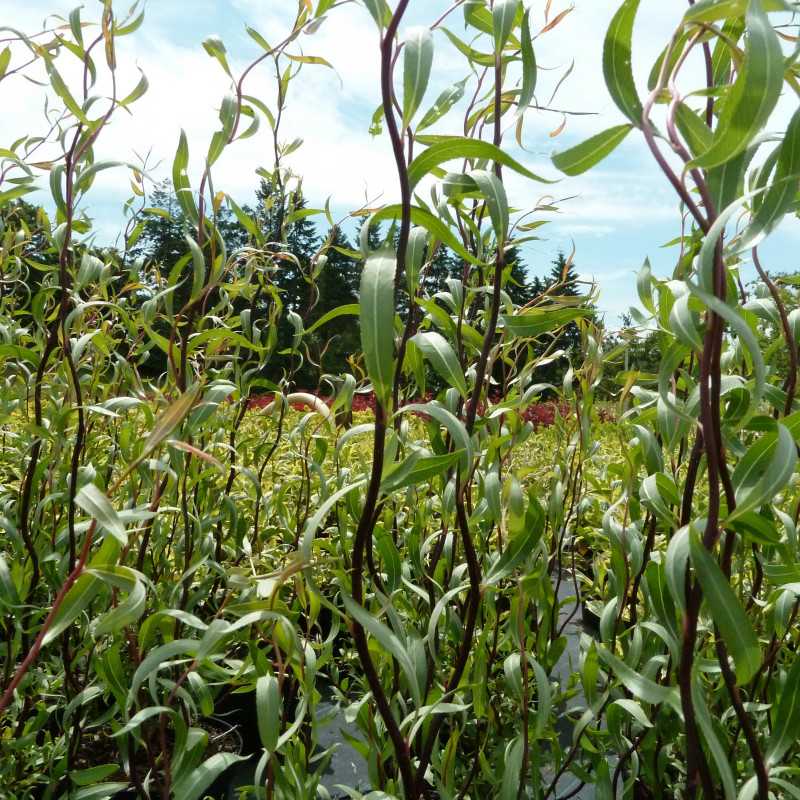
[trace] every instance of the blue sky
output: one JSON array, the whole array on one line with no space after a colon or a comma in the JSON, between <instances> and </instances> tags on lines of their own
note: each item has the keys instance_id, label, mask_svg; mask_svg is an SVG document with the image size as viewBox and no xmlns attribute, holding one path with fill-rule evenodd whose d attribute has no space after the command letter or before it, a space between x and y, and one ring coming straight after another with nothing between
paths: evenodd
<instances>
[{"instance_id":1,"label":"blue sky","mask_svg":"<svg viewBox=\"0 0 800 800\"><path fill-rule=\"evenodd\" d=\"M151 152L155 178L167 176L181 127L186 128L193 154L192 175L201 173L201 155L216 125L216 110L227 89L226 77L200 44L212 34L224 39L235 71L259 52L243 29L247 23L273 42L286 30L294 3L289 0L162 0L150 3L143 28L120 44L121 80L137 81L136 65L149 76L151 90L134 108L134 117L118 117L98 156L130 159L132 152ZM310 204L321 207L328 195L339 218L369 200L392 203L396 198L396 183L388 140L368 135L369 120L380 98L377 30L360 2L334 10L316 34L301 39L302 52L326 57L338 71L308 66L291 88L284 139L303 138L304 144L290 159L290 166L300 175ZM540 231L544 240L527 245L524 256L532 274L544 274L559 249L569 251L575 243L577 269L600 284L600 306L612 324L636 300L635 273L648 256L657 274L668 276L677 253L660 246L678 235L677 202L655 167L640 137L632 134L614 155L584 177L566 178L552 187L509 178L510 201L518 208L532 208L542 196L571 197ZM560 109L597 112L595 117L569 117L564 132L554 139L550 134L563 120L558 113L533 113L527 118L522 150L514 154L535 172L557 177L548 156L622 120L604 88L600 69L603 34L618 4L609 0L575 0L575 7L558 27L535 42L540 71L538 99L545 103L558 79L575 59L574 69L552 104ZM257 183L256 168L271 165L270 140L265 125L259 135L230 149L215 170L216 187L247 203ZM635 37L634 68L644 75L686 7L679 0L643 0ZM125 173L103 173L87 210L109 235L119 218L118 209L129 193ZM0 84L0 89L23 106L24 113L4 122L1 147L23 132L42 129L41 98L21 79ZM800 241L800 224L788 221L761 249L766 267L774 272L798 269L795 252ZM468 74L466 66L441 33L435 36L434 80L422 105L431 104L441 89ZM74 4L60 0L30 0L23 5L13 2L13 19L0 17L0 23L36 31L48 12L67 13ZM430 23L450 4L439 0L411 0L407 26ZM247 90L271 104L273 81L266 69L256 73ZM444 119L437 132L458 133L460 115ZM533 3L534 30L543 26L543 3ZM457 35L464 29L458 12L448 24ZM553 0L551 17L568 7L567 0ZM97 3L86 2L86 18L95 17ZM775 125L785 119L785 110L778 110ZM11 11L11 0L2 0L0 7Z\"/></svg>"}]
</instances>

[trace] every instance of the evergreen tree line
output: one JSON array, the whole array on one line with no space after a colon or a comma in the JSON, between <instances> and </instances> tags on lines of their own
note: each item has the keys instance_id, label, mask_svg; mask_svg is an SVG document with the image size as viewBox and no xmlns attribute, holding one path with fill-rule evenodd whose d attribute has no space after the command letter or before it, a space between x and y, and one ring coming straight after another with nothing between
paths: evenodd
<instances>
[{"instance_id":1,"label":"evergreen tree line","mask_svg":"<svg viewBox=\"0 0 800 800\"><path fill-rule=\"evenodd\" d=\"M282 260L272 279L285 310L299 314L306 328L332 310L343 305L357 303L362 263L358 248L338 226L323 235L307 211L307 202L299 190L290 198L293 212L287 224L287 199L281 189L263 178L256 192L255 206L245 206L241 209L256 222L267 241L279 241L283 230L288 253L295 258ZM124 260L129 267L135 266L137 277L144 285L157 286L156 276L167 277L181 260L188 278L174 291L173 308L180 308L189 296L192 266L187 257L186 233L192 229L167 181L157 185L147 199L148 207L134 242L129 244ZM320 328L305 340L308 347L300 369L294 364L293 384L301 388L317 389L324 374L338 374L351 370L347 360L360 351L360 335L356 316L343 316ZM530 277L521 253L514 247L506 253L510 276L505 289L517 306L533 302L554 285L559 284L558 294L577 294L575 267L560 252L546 275ZM3 215L14 214L33 234L27 256L27 291L32 294L45 273L56 266L56 258L39 231L42 227L41 210L20 200ZM427 295L447 290L447 279L463 277L463 261L445 247L439 247L421 279ZM219 207L214 219L229 255L251 243L252 236L226 205ZM271 359L264 378L278 381L289 368L291 356L280 352L288 349L295 331L284 313L278 325L276 356ZM573 350L581 341L575 324L563 331L556 349ZM312 283L308 279L311 265L323 242L327 242L325 266ZM381 247L385 236L391 238L394 232L371 226L368 239L371 248ZM154 374L165 369L163 354L153 351L144 369ZM400 292L397 312L405 316L408 300ZM556 365L545 378L556 381L563 370ZM149 299L145 291L140 299Z\"/></svg>"}]
</instances>

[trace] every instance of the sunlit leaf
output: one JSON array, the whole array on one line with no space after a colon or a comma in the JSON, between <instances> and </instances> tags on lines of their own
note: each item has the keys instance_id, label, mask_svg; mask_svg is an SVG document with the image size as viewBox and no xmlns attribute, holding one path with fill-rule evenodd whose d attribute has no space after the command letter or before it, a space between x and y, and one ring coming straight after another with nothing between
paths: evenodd
<instances>
[{"instance_id":1,"label":"sunlit leaf","mask_svg":"<svg viewBox=\"0 0 800 800\"><path fill-rule=\"evenodd\" d=\"M488 142L460 137L446 137L427 148L411 162L408 169L409 179L412 189L429 173L436 167L448 161L456 159L484 159L499 163L532 180L545 183L553 183L533 173L501 149Z\"/></svg>"},{"instance_id":2,"label":"sunlit leaf","mask_svg":"<svg viewBox=\"0 0 800 800\"><path fill-rule=\"evenodd\" d=\"M407 127L422 101L429 81L433 58L433 39L428 28L417 28L410 32L406 39L403 53L404 61L403 126Z\"/></svg>"},{"instance_id":3,"label":"sunlit leaf","mask_svg":"<svg viewBox=\"0 0 800 800\"><path fill-rule=\"evenodd\" d=\"M440 334L434 331L418 332L412 339L436 371L449 385L457 388L464 398L467 394L467 385L463 370L453 349L447 340Z\"/></svg>"},{"instance_id":4,"label":"sunlit leaf","mask_svg":"<svg viewBox=\"0 0 800 800\"><path fill-rule=\"evenodd\" d=\"M708 168L726 163L744 151L768 120L780 96L783 80L783 56L779 41L763 8L762 0L753 0L748 4L747 17L747 32L745 65L724 100L712 143L708 150L694 161L699 167Z\"/></svg>"},{"instance_id":5,"label":"sunlit leaf","mask_svg":"<svg viewBox=\"0 0 800 800\"><path fill-rule=\"evenodd\" d=\"M522 83L518 100L519 113L522 114L532 103L536 89L538 72L536 58L530 28L530 9L526 8L522 19L520 36L522 63Z\"/></svg>"},{"instance_id":6,"label":"sunlit leaf","mask_svg":"<svg viewBox=\"0 0 800 800\"><path fill-rule=\"evenodd\" d=\"M493 32L496 52L500 52L504 48L513 29L515 19L517 11L520 5L520 0L494 0L492 8Z\"/></svg>"},{"instance_id":7,"label":"sunlit leaf","mask_svg":"<svg viewBox=\"0 0 800 800\"><path fill-rule=\"evenodd\" d=\"M574 176L581 174L597 164L613 152L633 128L632 124L625 124L607 130L570 149L555 154L552 159L556 168L568 175Z\"/></svg>"},{"instance_id":8,"label":"sunlit leaf","mask_svg":"<svg viewBox=\"0 0 800 800\"><path fill-rule=\"evenodd\" d=\"M75 502L104 529L118 540L124 546L127 542L127 535L125 526L106 495L94 484L89 483L82 487L75 496Z\"/></svg>"},{"instance_id":9,"label":"sunlit leaf","mask_svg":"<svg viewBox=\"0 0 800 800\"><path fill-rule=\"evenodd\" d=\"M388 404L393 385L395 368L394 344L394 284L396 265L394 254L387 251L372 253L366 260L362 274L360 290L360 314L361 340L367 372L372 382L375 393L384 405Z\"/></svg>"},{"instance_id":10,"label":"sunlit leaf","mask_svg":"<svg viewBox=\"0 0 800 800\"><path fill-rule=\"evenodd\" d=\"M616 105L634 126L640 127L642 123L643 108L638 95L633 75L631 55L633 26L640 0L624 0L619 9L614 16L606 34L603 53L603 70L607 88Z\"/></svg>"},{"instance_id":11,"label":"sunlit leaf","mask_svg":"<svg viewBox=\"0 0 800 800\"><path fill-rule=\"evenodd\" d=\"M431 126L445 115L463 97L468 78L465 78L442 91L433 105L424 115L416 127L417 133Z\"/></svg>"}]
</instances>

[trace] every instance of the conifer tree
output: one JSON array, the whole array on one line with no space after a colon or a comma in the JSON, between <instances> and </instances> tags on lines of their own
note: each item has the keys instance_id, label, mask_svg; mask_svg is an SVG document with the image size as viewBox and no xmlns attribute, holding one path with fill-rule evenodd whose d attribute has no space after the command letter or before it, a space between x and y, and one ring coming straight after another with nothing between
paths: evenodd
<instances>
[{"instance_id":1,"label":"conifer tree","mask_svg":"<svg viewBox=\"0 0 800 800\"><path fill-rule=\"evenodd\" d=\"M358 261L346 253L353 247L339 227L335 227L331 232L329 246L326 252L327 260L316 281L318 295L316 304L308 316L307 324L311 324L329 312L344 305L357 303L360 274ZM347 371L347 359L360 349L360 333L356 316L347 315L339 317L320 328L312 338L320 375L325 373L338 374Z\"/></svg>"},{"instance_id":2,"label":"conifer tree","mask_svg":"<svg viewBox=\"0 0 800 800\"><path fill-rule=\"evenodd\" d=\"M525 264L517 247L513 247L506 250L505 257L505 262L507 266L507 278L505 290L517 306L524 306L534 297Z\"/></svg>"}]
</instances>

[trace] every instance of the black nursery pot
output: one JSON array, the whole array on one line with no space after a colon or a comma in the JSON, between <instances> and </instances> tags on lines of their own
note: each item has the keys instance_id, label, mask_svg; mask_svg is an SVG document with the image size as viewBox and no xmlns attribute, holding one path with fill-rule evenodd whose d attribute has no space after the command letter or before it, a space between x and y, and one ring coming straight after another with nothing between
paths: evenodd
<instances>
[{"instance_id":1,"label":"black nursery pot","mask_svg":"<svg viewBox=\"0 0 800 800\"><path fill-rule=\"evenodd\" d=\"M227 691L214 704L214 717L222 722L235 728L241 741L240 753L247 753L259 750L261 746L258 728L257 711L255 699L255 693L251 691L238 693Z\"/></svg>"},{"instance_id":2,"label":"black nursery pot","mask_svg":"<svg viewBox=\"0 0 800 800\"><path fill-rule=\"evenodd\" d=\"M228 752L240 755L244 752L249 752L245 747L245 737L239 729L238 724L227 720L222 720L216 715L199 721L198 726L206 729L210 737L217 735L224 739L224 743L216 748L216 752ZM233 764L229 769L222 773L211 787L207 790L206 795L212 797L216 800L225 800L228 796L228 784L232 782L232 776L237 764ZM143 800L144 795L140 795L136 789L131 787L113 795L113 800ZM233 708L243 714L247 708L246 703L242 703ZM254 697L252 694L239 696L244 699ZM256 728L255 737L258 742L257 723L255 721ZM253 710L256 705L252 702Z\"/></svg>"},{"instance_id":3,"label":"black nursery pot","mask_svg":"<svg viewBox=\"0 0 800 800\"><path fill-rule=\"evenodd\" d=\"M595 633L599 632L600 626L600 616L594 612L586 601L581 601L581 619L585 628Z\"/></svg>"}]
</instances>

